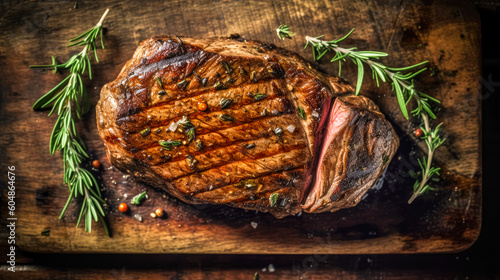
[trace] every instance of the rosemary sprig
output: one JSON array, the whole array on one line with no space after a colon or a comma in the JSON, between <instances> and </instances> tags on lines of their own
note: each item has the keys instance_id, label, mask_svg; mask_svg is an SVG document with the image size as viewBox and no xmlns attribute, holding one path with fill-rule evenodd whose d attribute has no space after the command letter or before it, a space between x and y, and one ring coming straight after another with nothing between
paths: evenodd
<instances>
[{"instance_id":1,"label":"rosemary sprig","mask_svg":"<svg viewBox=\"0 0 500 280\"><path fill-rule=\"evenodd\" d=\"M280 25L276 30L278 38L282 40L288 39L292 39L293 36L295 36L295 33L290 31L289 27L286 25Z\"/></svg>"},{"instance_id":2,"label":"rosemary sprig","mask_svg":"<svg viewBox=\"0 0 500 280\"><path fill-rule=\"evenodd\" d=\"M441 123L433 131L430 126L430 118L436 119L436 116L430 105L430 101L439 104L440 101L422 92L418 91L415 87L414 78L428 68L417 69L427 63L426 61L405 67L397 68L388 67L378 61L382 57L388 56L388 53L373 51L357 51L357 47L347 48L340 47L339 43L351 35L354 30L353 28L344 36L338 39L328 41L320 39L325 35L314 37L305 36L306 42L305 48L310 45L312 49L314 59L319 60L328 52L333 51L335 54L331 62L339 61L339 77L341 73L341 64L349 58L358 68L357 84L355 94L358 95L362 85L364 74L364 64L368 65L372 72L372 77L376 82L378 87L380 81L385 82L390 82L392 86L392 90L395 91L399 106L405 118L409 119L408 108L410 101L414 100L416 106L410 113L415 117L421 119L423 124L421 128L424 133L423 138L427 145L427 157L418 160L421 169L422 177L420 180L417 179L413 187L414 191L408 203L411 203L414 199L428 190L432 189L428 183L433 176L439 176L439 172L440 168L432 167L432 162L435 150L442 145L445 139L441 139L438 133Z\"/></svg>"},{"instance_id":3,"label":"rosemary sprig","mask_svg":"<svg viewBox=\"0 0 500 280\"><path fill-rule=\"evenodd\" d=\"M433 175L440 176L439 172L441 168L436 167L432 167L432 161L434 152L437 148L443 144L446 139L442 139L438 133L442 123L436 126L436 127L432 132L430 129L428 117L425 113L422 114L423 124L424 124L421 128L424 134L421 139L425 140L428 150L428 154L427 159L423 156L422 161L418 158L417 160L421 169L422 179L420 180L416 180L413 187L413 193L408 202L409 204L413 202L417 197L423 194L428 190L434 190L436 189L429 186L428 181L434 179Z\"/></svg>"},{"instance_id":4,"label":"rosemary sprig","mask_svg":"<svg viewBox=\"0 0 500 280\"><path fill-rule=\"evenodd\" d=\"M90 110L90 100L81 76L88 70L89 78L92 79L91 64L89 56L90 51L94 51L96 61L98 62L95 40L100 36L101 47L105 48L102 41L102 24L110 9L107 9L98 23L92 28L79 36L72 39L67 47L78 46L84 46L82 51L74 55L65 63L57 64L53 56L51 65L34 65L29 68L54 68L54 74L59 69L69 69L70 74L55 87L38 100L33 106L34 111L52 107L49 116L56 112L58 117L53 129L50 141L50 153L53 154L57 151L61 151L63 156L64 181L69 187L69 197L59 217L61 219L72 199L81 195L83 199L79 216L76 227L78 227L83 216L86 231L91 232L92 226L92 220L101 220L107 235L109 235L108 227L104 219L105 215L102 205L106 203L102 198L98 184L92 173L82 167L82 162L89 157L85 146L76 129L74 115L80 120Z\"/></svg>"}]
</instances>

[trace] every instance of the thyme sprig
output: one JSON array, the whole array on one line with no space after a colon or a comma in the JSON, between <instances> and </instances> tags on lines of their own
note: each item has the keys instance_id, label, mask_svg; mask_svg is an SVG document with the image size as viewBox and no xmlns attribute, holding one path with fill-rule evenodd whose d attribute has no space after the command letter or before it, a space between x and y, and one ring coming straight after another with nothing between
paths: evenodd
<instances>
[{"instance_id":1,"label":"thyme sprig","mask_svg":"<svg viewBox=\"0 0 500 280\"><path fill-rule=\"evenodd\" d=\"M289 27L286 25L280 25L276 30L278 38L282 40L288 39L292 39L293 36L295 36L295 33L290 31Z\"/></svg>"},{"instance_id":2,"label":"thyme sprig","mask_svg":"<svg viewBox=\"0 0 500 280\"><path fill-rule=\"evenodd\" d=\"M396 94L399 106L406 119L409 119L408 107L412 99L416 105L410 112L414 117L421 119L422 123L421 128L424 133L423 138L427 146L427 156L417 160L421 169L422 178L415 181L413 188L413 194L407 203L411 203L415 198L432 189L428 183L435 176L439 176L440 168L431 166L435 150L444 143L445 139L441 138L438 132L442 124L431 130L430 119L436 119L436 116L430 104L432 102L439 105L440 101L420 91L415 88L414 78L428 68L420 68L429 61L426 61L405 67L398 68L388 67L377 60L388 55L387 53L375 51L358 51L356 47L346 48L340 46L339 43L349 37L355 29L353 28L344 36L338 39L328 41L320 39L324 37L324 35L316 37L305 36L306 44L304 48L311 46L314 60L319 60L328 52L336 53L330 62L339 62L339 75L340 77L342 63L349 59L357 66L358 70L356 89L354 94L358 95L361 88L364 76L364 64L368 65L372 72L372 77L379 87L380 81L391 83L392 89Z\"/></svg>"},{"instance_id":3,"label":"thyme sprig","mask_svg":"<svg viewBox=\"0 0 500 280\"><path fill-rule=\"evenodd\" d=\"M66 63L58 64L53 56L51 65L34 65L29 68L54 68L54 74L59 70L69 69L70 74L51 90L34 103L33 109L38 110L52 107L49 116L56 112L58 116L51 135L49 148L51 155L58 151L62 151L64 174L64 182L69 188L69 196L59 218L61 219L72 199L81 195L83 199L76 227L78 227L82 218L84 218L85 230L91 233L92 225L92 220L101 220L107 235L110 233L104 219L105 215L102 205L106 203L102 197L98 184L92 173L82 167L82 162L89 158L85 145L81 139L76 128L74 114L80 120L90 109L90 100L81 76L87 71L90 79L92 79L91 66L89 54L93 50L97 63L96 40L100 35L101 47L105 48L102 41L102 24L109 11L109 8L94 27L82 34L72 39L67 47L78 46L84 46L82 51L74 55Z\"/></svg>"}]
</instances>

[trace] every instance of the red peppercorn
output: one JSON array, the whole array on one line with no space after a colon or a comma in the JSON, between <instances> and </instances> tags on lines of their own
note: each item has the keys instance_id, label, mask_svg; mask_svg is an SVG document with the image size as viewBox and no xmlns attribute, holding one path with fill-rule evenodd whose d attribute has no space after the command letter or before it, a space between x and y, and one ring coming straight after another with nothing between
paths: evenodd
<instances>
[{"instance_id":1,"label":"red peppercorn","mask_svg":"<svg viewBox=\"0 0 500 280\"><path fill-rule=\"evenodd\" d=\"M100 161L99 160L95 160L92 162L92 166L95 168L99 168L100 166Z\"/></svg>"},{"instance_id":2,"label":"red peppercorn","mask_svg":"<svg viewBox=\"0 0 500 280\"><path fill-rule=\"evenodd\" d=\"M198 109L201 111L205 111L208 107L207 103L204 101L202 101L198 103Z\"/></svg>"},{"instance_id":3,"label":"red peppercorn","mask_svg":"<svg viewBox=\"0 0 500 280\"><path fill-rule=\"evenodd\" d=\"M159 208L155 210L155 213L156 217L160 217L159 218L163 217L164 213L164 212L163 208Z\"/></svg>"},{"instance_id":4,"label":"red peppercorn","mask_svg":"<svg viewBox=\"0 0 500 280\"><path fill-rule=\"evenodd\" d=\"M118 208L120 212L127 212L128 210L128 205L125 203L121 203Z\"/></svg>"},{"instance_id":5,"label":"red peppercorn","mask_svg":"<svg viewBox=\"0 0 500 280\"><path fill-rule=\"evenodd\" d=\"M418 128L420 129L416 129L414 132L415 137L419 138L420 137L424 134L423 133L422 129Z\"/></svg>"}]
</instances>

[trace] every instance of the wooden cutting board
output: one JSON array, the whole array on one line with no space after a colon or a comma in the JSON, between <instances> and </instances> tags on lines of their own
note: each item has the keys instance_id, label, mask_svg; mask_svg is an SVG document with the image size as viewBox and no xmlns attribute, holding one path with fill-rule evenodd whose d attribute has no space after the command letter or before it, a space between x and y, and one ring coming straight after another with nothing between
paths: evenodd
<instances>
[{"instance_id":1,"label":"wooden cutting board","mask_svg":"<svg viewBox=\"0 0 500 280\"><path fill-rule=\"evenodd\" d=\"M32 252L113 253L193 253L328 254L445 252L463 250L472 244L478 236L481 223L480 68L480 19L469 1L290 1L121 1L79 1L78 9L74 9L74 1L27 2L15 6L0 21L0 73L1 173L1 240L7 239L7 166L15 166L16 188L16 244L18 249ZM438 150L435 161L444 169L437 190L419 198L411 205L407 204L413 182L408 173L408 169L419 169L414 157L423 151L424 143L416 141L412 134L419 121L407 122L400 112L394 95L386 84L379 88L366 76L363 93L376 101L393 125L401 139L401 148L385 174L384 182L369 192L358 206L334 213L308 214L278 220L267 214L215 205L188 205L148 186L132 181L110 165L96 128L95 111L91 111L78 126L93 159L99 159L103 165L97 173L108 207L108 220L113 237L107 237L100 224L94 224L92 234L75 227L78 209L73 201L63 219L57 219L69 193L62 181L62 163L60 154L49 156L49 138L56 116L47 117L47 112L33 112L30 106L62 79L64 75L27 67L32 64L49 64L52 54L62 63L80 48L65 48L68 40L94 25L107 7L111 11L106 19L105 50L99 50L100 62L93 67L94 79L85 81L94 106L104 84L114 79L141 41L151 36L162 34L174 34L196 37L228 36L235 33L245 38L264 41L295 51L312 62L310 50L303 50L305 35L316 36L325 34L328 39L338 38L355 26L356 30L345 43L363 50L379 50L391 54L382 61L396 68L427 60L433 71L427 71L418 78L418 88L443 101L437 122L444 122L443 133L448 140L446 145ZM117 212L117 205L145 189L149 197L142 206L131 206L129 215ZM293 40L279 41L274 29L281 24L288 24L298 34ZM356 69L347 62L342 70L343 79L356 82ZM317 65L331 75L337 74L337 67L326 60ZM163 207L168 215L163 219L152 219L149 214L159 207ZM134 213L143 216L142 223L133 218ZM41 235L44 230L50 230L50 236Z\"/></svg>"}]
</instances>

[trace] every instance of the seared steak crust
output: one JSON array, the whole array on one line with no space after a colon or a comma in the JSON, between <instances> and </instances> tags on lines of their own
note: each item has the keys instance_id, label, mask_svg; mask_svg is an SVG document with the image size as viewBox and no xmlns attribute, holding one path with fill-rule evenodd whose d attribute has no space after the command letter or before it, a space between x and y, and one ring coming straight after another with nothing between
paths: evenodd
<instances>
[{"instance_id":1,"label":"seared steak crust","mask_svg":"<svg viewBox=\"0 0 500 280\"><path fill-rule=\"evenodd\" d=\"M336 98L329 116L330 121L323 138L323 142L319 156L313 183L309 185L309 189L303 192L303 197L308 196L304 202L303 207L306 212L315 212L334 211L353 206L357 204L366 192L382 174L397 149L399 141L390 124L379 111L378 106L366 97L350 95Z\"/></svg>"},{"instance_id":2,"label":"seared steak crust","mask_svg":"<svg viewBox=\"0 0 500 280\"><path fill-rule=\"evenodd\" d=\"M103 86L97 108L97 120L100 136L104 140L108 157L116 167L151 185L161 188L188 203L220 203L242 208L270 212L277 217L298 213L302 210L301 202L305 200L304 209L315 212L345 208L349 203L342 202L341 206L323 206L336 201L322 199L322 206L314 206L305 192L316 193L319 198L323 197L321 188L315 187L312 171L319 163L317 154L323 147L322 140L315 137L323 137L332 104L342 102L352 127L341 140L335 138L334 143L345 140L360 146L377 142L375 150L365 147L349 152L345 159L341 159L345 167L338 193L352 200L353 194L364 193L379 175L385 165L374 159L369 162L369 170L361 174L356 173L362 164L354 159L366 156L376 158L380 152L391 159L397 146L397 139L390 125L376 107L359 106L358 97L336 98L352 91L352 87L336 78L327 78L309 67L305 61L293 53L257 42L226 39L195 39L163 36L149 39L141 43L131 60L126 63L116 80ZM368 128L382 133L383 139L365 134ZM338 156L340 147L332 146L327 149L328 154ZM328 173L329 160L324 161L322 172ZM385 148L376 141L389 141L390 149ZM203 111L197 106L201 102L206 102L208 109ZM325 189L336 178L328 178L324 180ZM363 185L356 193L355 181ZM303 110L305 119L299 113Z\"/></svg>"}]
</instances>

